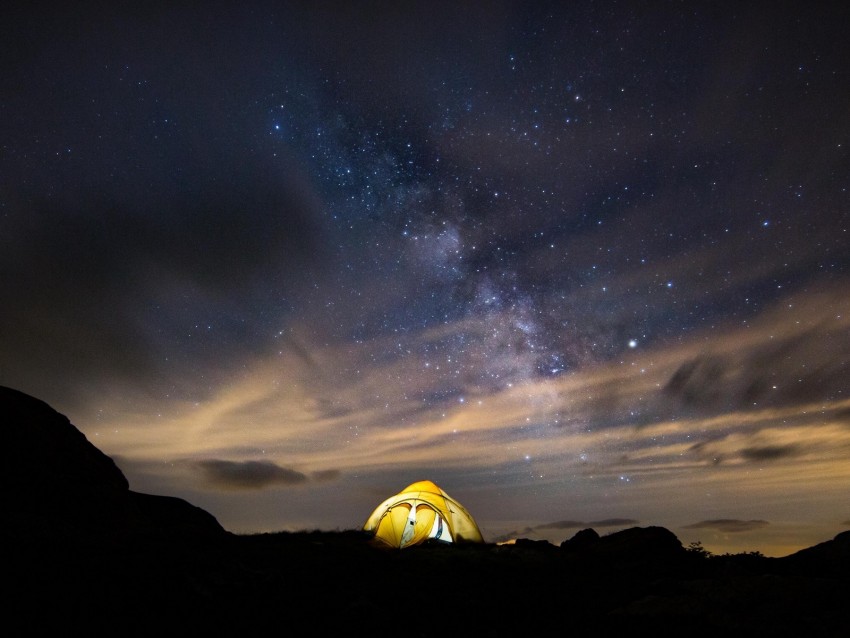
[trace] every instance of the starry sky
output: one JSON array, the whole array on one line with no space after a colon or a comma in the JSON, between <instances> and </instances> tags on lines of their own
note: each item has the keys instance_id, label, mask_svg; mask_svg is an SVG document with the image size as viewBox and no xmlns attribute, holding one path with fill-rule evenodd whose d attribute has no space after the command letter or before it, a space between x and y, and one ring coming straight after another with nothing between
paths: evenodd
<instances>
[{"instance_id":1,"label":"starry sky","mask_svg":"<svg viewBox=\"0 0 850 638\"><path fill-rule=\"evenodd\" d=\"M416 480L431 479L470 510L490 543L517 537L563 541L588 526L603 534L627 527L660 525L714 553L754 551L778 557L832 538L850 525L850 55L848 12L831 3L796 5L712 2L493 2L481 3L404 2L82 3L4 3L0 23L0 382L49 402L117 463L136 491L181 497L207 510L232 532L360 528L378 503Z\"/></svg>"}]
</instances>

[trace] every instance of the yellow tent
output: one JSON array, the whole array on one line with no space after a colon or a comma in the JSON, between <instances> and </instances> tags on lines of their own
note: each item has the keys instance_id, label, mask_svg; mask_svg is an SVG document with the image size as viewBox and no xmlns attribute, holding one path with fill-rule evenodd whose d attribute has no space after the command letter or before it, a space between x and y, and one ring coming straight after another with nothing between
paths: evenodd
<instances>
[{"instance_id":1,"label":"yellow tent","mask_svg":"<svg viewBox=\"0 0 850 638\"><path fill-rule=\"evenodd\" d=\"M373 512L364 525L365 531L374 533L375 539L395 548L402 548L418 544L432 537L447 542L484 542L480 530L472 517L464 507L431 481L426 480L413 483L397 494L383 501Z\"/></svg>"}]
</instances>

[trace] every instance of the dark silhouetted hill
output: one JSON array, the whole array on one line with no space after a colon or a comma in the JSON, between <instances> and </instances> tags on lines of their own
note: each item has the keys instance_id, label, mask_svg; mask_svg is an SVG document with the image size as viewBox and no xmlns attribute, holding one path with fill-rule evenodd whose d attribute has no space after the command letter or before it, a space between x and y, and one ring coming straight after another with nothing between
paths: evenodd
<instances>
[{"instance_id":1,"label":"dark silhouetted hill","mask_svg":"<svg viewBox=\"0 0 850 638\"><path fill-rule=\"evenodd\" d=\"M767 558L757 554L715 556L683 547L675 535L663 527L637 527L602 536L592 529L582 530L559 545L521 538L511 545L481 544L453 545L435 541L399 551L379 546L362 530L235 535L224 530L210 514L180 499L132 492L121 471L63 416L42 401L8 388L0 387L5 502L2 535L5 622L15 635L76 634L117 636L257 634L268 632L299 636L364 636L388 631L409 637L464 634L479 637L552 635L755 636L850 636L850 532L785 558Z\"/></svg>"},{"instance_id":2,"label":"dark silhouetted hill","mask_svg":"<svg viewBox=\"0 0 850 638\"><path fill-rule=\"evenodd\" d=\"M0 421L2 425L2 471L7 492L8 516L5 527L7 533L32 536L61 534L65 536L164 534L225 534L224 530L211 514L178 498L137 493L129 489L128 481L112 460L93 445L69 420L42 401L15 390L0 386Z\"/></svg>"}]
</instances>

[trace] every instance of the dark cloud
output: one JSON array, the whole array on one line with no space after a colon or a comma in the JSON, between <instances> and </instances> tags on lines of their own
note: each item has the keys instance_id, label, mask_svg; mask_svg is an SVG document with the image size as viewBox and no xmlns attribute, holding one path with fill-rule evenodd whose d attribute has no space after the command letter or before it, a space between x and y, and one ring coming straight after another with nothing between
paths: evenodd
<instances>
[{"instance_id":1,"label":"dark cloud","mask_svg":"<svg viewBox=\"0 0 850 638\"><path fill-rule=\"evenodd\" d=\"M295 486L307 483L309 478L300 472L279 466L274 463L266 461L254 461L236 462L221 460L210 459L197 462L198 467L203 471L205 480L211 484L221 488L247 490L260 489L275 485Z\"/></svg>"},{"instance_id":2,"label":"dark cloud","mask_svg":"<svg viewBox=\"0 0 850 638\"><path fill-rule=\"evenodd\" d=\"M621 518L613 518L611 519L604 519L596 521L592 521L588 523L588 526L593 527L612 527L631 526L639 524L639 521L633 519Z\"/></svg>"},{"instance_id":3,"label":"dark cloud","mask_svg":"<svg viewBox=\"0 0 850 638\"><path fill-rule=\"evenodd\" d=\"M263 52L248 44L239 65L233 63L220 35L250 17L238 10L225 17L213 11L202 17L175 7L137 14L131 7L44 11L20 10L2 21L2 90L15 114L3 118L2 137L18 150L33 143L44 151L39 158L23 151L0 155L2 216L0 231L0 377L41 395L65 401L107 379L154 391L186 383L189 393L199 393L203 386L188 380L213 362L235 362L264 345L305 287L321 278L320 269L327 264L323 204L316 195L312 176L285 146L269 147L267 112L257 105L258 66L244 61Z\"/></svg>"},{"instance_id":4,"label":"dark cloud","mask_svg":"<svg viewBox=\"0 0 850 638\"><path fill-rule=\"evenodd\" d=\"M850 372L850 341L845 330L824 312L825 317L813 328L790 334L778 334L733 355L703 354L685 361L668 380L663 389L665 396L676 401L686 410L717 411L731 409L745 410L770 406L781 406L830 400L840 395Z\"/></svg>"},{"instance_id":5,"label":"dark cloud","mask_svg":"<svg viewBox=\"0 0 850 638\"><path fill-rule=\"evenodd\" d=\"M746 532L761 529L769 525L768 521L760 520L715 519L707 520L684 526L685 529L701 529L714 530L727 533L731 533Z\"/></svg>"},{"instance_id":6,"label":"dark cloud","mask_svg":"<svg viewBox=\"0 0 850 638\"><path fill-rule=\"evenodd\" d=\"M581 527L586 527L586 523L579 521L564 520L566 521L560 521L539 525L534 529L569 529Z\"/></svg>"},{"instance_id":7,"label":"dark cloud","mask_svg":"<svg viewBox=\"0 0 850 638\"><path fill-rule=\"evenodd\" d=\"M794 444L786 445L756 445L741 447L736 454L747 461L757 462L774 461L797 456L803 453L801 446ZM719 437L690 446L689 451L699 458L712 465L720 465L724 460L724 455L720 450L725 437Z\"/></svg>"},{"instance_id":8,"label":"dark cloud","mask_svg":"<svg viewBox=\"0 0 850 638\"><path fill-rule=\"evenodd\" d=\"M317 271L322 252L315 206L294 187L287 189L284 177L276 187L251 185L241 180L203 190L195 196L178 196L147 204L156 210L132 210L124 203L94 195L84 206L38 199L4 216L0 255L0 302L6 310L0 316L0 377L18 379L18 384L49 386L51 395L67 384L77 390L97 379L127 380L144 388L161 374L164 359L193 361L196 366L209 357L238 359L270 341L273 326L264 323L265 308L288 296L298 297L303 274Z\"/></svg>"},{"instance_id":9,"label":"dark cloud","mask_svg":"<svg viewBox=\"0 0 850 638\"><path fill-rule=\"evenodd\" d=\"M795 445L783 445L781 446L764 446L741 448L740 453L744 459L752 461L772 461L795 456L800 454L799 446Z\"/></svg>"},{"instance_id":10,"label":"dark cloud","mask_svg":"<svg viewBox=\"0 0 850 638\"><path fill-rule=\"evenodd\" d=\"M715 437L708 441L704 441L694 444L689 447L689 451L701 459L713 465L718 465L723 462L724 458L716 449L714 444L722 441L724 437Z\"/></svg>"},{"instance_id":11,"label":"dark cloud","mask_svg":"<svg viewBox=\"0 0 850 638\"><path fill-rule=\"evenodd\" d=\"M676 371L664 387L664 392L670 396L679 399L686 405L714 405L723 395L724 385L723 381L730 364L722 358L710 355L704 355L685 362Z\"/></svg>"}]
</instances>

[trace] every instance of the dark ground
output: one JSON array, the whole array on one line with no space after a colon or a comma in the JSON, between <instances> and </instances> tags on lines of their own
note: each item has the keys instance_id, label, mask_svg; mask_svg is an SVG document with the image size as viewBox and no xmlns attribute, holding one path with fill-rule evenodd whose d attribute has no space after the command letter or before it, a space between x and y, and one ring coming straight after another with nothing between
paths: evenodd
<instances>
[{"instance_id":1,"label":"dark ground","mask_svg":"<svg viewBox=\"0 0 850 638\"><path fill-rule=\"evenodd\" d=\"M379 548L358 531L286 533L246 536L69 540L45 537L36 542L3 543L11 559L5 571L7 622L18 621L32 633L83 631L89 634L136 635L199 633L247 635L270 631L294 635L369 635L388 630L408 636L453 635L465 630L476 636L517 636L589 633L604 635L641 630L657 635L846 636L850 623L850 577L847 570L850 533L823 545L828 564L822 565L814 558L795 560L745 555L710 557L686 551L664 557L653 551L641 555L642 538L610 552L573 552L548 544L454 546L438 544L395 550ZM639 535L662 528L634 528Z\"/></svg>"}]
</instances>

